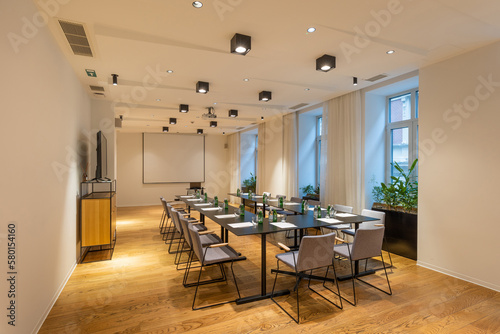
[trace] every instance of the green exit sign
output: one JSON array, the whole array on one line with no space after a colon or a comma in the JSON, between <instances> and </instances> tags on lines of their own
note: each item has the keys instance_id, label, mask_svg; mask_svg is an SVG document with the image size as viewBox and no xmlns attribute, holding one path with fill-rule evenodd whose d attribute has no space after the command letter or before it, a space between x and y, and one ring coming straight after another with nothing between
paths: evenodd
<instances>
[{"instance_id":1,"label":"green exit sign","mask_svg":"<svg viewBox=\"0 0 500 334\"><path fill-rule=\"evenodd\" d=\"M87 69L85 70L88 76L91 77L97 77L95 70Z\"/></svg>"}]
</instances>

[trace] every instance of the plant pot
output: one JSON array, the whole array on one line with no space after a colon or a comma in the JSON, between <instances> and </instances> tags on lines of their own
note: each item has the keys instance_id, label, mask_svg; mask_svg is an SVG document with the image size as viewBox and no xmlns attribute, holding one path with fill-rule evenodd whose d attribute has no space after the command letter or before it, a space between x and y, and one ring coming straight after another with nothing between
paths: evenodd
<instances>
[{"instance_id":1,"label":"plant pot","mask_svg":"<svg viewBox=\"0 0 500 334\"><path fill-rule=\"evenodd\" d=\"M383 249L392 253L415 260L417 260L417 214L400 211L387 208L383 208L384 205L379 203L374 203L372 210L381 211L386 214L385 221L385 241Z\"/></svg>"},{"instance_id":2,"label":"plant pot","mask_svg":"<svg viewBox=\"0 0 500 334\"><path fill-rule=\"evenodd\" d=\"M319 195L317 194L307 194L302 198L305 200L314 200L319 201Z\"/></svg>"}]
</instances>

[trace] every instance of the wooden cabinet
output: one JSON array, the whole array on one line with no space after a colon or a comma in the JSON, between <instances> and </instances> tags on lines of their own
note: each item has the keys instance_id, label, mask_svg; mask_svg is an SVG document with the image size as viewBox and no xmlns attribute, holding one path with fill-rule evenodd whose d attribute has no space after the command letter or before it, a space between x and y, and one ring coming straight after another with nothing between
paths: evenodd
<instances>
[{"instance_id":1,"label":"wooden cabinet","mask_svg":"<svg viewBox=\"0 0 500 334\"><path fill-rule=\"evenodd\" d=\"M116 188L115 181L105 182L94 182L90 181L81 183L81 193L86 195L81 196L80 217L81 255L80 263L84 261L89 252L101 252L105 259L111 259L113 253L116 240ZM102 257L96 256L92 257L99 259Z\"/></svg>"},{"instance_id":2,"label":"wooden cabinet","mask_svg":"<svg viewBox=\"0 0 500 334\"><path fill-rule=\"evenodd\" d=\"M110 244L114 241L116 234L116 197L114 192L94 192L82 198L82 214L81 218L82 224L82 247L105 245Z\"/></svg>"}]
</instances>

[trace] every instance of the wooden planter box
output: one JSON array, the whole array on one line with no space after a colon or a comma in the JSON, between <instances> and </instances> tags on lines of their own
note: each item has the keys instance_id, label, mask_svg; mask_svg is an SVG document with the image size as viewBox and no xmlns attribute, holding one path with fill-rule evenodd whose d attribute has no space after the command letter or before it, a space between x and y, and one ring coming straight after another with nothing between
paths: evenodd
<instances>
[{"instance_id":1,"label":"wooden planter box","mask_svg":"<svg viewBox=\"0 0 500 334\"><path fill-rule=\"evenodd\" d=\"M381 207L384 206L377 203L374 203L372 210L385 212L386 215L385 220L385 236L386 240L383 249L390 252L410 259L417 260L417 214L391 210Z\"/></svg>"}]
</instances>

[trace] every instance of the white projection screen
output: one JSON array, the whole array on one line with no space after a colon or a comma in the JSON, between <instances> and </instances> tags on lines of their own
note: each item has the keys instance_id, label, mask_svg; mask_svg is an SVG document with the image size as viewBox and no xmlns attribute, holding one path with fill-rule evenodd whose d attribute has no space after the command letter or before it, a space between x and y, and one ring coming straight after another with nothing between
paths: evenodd
<instances>
[{"instance_id":1,"label":"white projection screen","mask_svg":"<svg viewBox=\"0 0 500 334\"><path fill-rule=\"evenodd\" d=\"M205 140L204 136L197 135L181 134L143 133L143 183L174 183L205 182Z\"/></svg>"}]
</instances>

